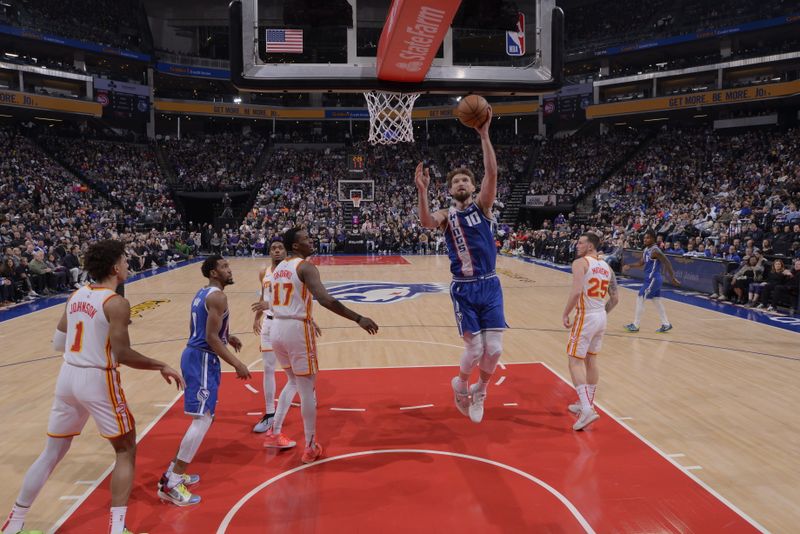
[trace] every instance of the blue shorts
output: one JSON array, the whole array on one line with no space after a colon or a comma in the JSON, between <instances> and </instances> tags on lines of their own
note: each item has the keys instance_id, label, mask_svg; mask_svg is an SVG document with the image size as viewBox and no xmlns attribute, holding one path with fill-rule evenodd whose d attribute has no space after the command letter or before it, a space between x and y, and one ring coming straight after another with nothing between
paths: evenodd
<instances>
[{"instance_id":1,"label":"blue shorts","mask_svg":"<svg viewBox=\"0 0 800 534\"><path fill-rule=\"evenodd\" d=\"M455 280L451 282L450 293L454 309L456 321L459 331L459 335L463 337L466 332L476 334L483 330L508 328L504 315L502 290L498 276L492 276L487 278L470 281L461 281Z\"/></svg>"},{"instance_id":2,"label":"blue shorts","mask_svg":"<svg viewBox=\"0 0 800 534\"><path fill-rule=\"evenodd\" d=\"M220 362L216 354L187 346L182 353L181 362L181 369L186 385L184 393L184 412L189 415L203 416L206 411L213 416L215 411L221 375Z\"/></svg>"},{"instance_id":3,"label":"blue shorts","mask_svg":"<svg viewBox=\"0 0 800 534\"><path fill-rule=\"evenodd\" d=\"M661 295L661 291L663 282L661 277L656 277L645 281L639 291L639 296L646 298L644 299L659 298Z\"/></svg>"}]
</instances>

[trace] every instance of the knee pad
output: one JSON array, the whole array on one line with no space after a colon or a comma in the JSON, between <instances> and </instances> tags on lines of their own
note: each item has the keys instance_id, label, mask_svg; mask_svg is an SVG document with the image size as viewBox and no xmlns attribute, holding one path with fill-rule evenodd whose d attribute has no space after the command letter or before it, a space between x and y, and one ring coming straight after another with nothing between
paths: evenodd
<instances>
[{"instance_id":1,"label":"knee pad","mask_svg":"<svg viewBox=\"0 0 800 534\"><path fill-rule=\"evenodd\" d=\"M484 351L479 364L481 371L488 373L494 373L496 367L502 353L502 339L503 331L489 330L484 333Z\"/></svg>"}]
</instances>

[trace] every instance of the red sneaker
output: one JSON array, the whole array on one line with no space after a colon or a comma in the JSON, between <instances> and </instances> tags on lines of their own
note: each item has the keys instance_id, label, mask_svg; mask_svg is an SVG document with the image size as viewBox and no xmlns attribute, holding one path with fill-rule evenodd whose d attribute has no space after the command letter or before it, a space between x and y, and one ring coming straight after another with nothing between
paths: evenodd
<instances>
[{"instance_id":1,"label":"red sneaker","mask_svg":"<svg viewBox=\"0 0 800 534\"><path fill-rule=\"evenodd\" d=\"M302 463L308 464L312 463L320 458L322 454L322 448L316 441L310 446L306 447L301 459Z\"/></svg>"}]
</instances>

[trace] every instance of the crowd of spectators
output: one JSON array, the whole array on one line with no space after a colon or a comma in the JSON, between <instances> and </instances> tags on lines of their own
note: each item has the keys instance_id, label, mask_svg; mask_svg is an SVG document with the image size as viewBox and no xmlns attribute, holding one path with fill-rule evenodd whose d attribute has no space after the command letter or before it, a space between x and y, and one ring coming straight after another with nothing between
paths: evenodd
<instances>
[{"instance_id":1,"label":"crowd of spectators","mask_svg":"<svg viewBox=\"0 0 800 534\"><path fill-rule=\"evenodd\" d=\"M587 216L561 215L536 230L521 226L505 237L504 248L512 253L525 254L560 263L568 263L574 257L575 243L581 232L590 229L603 235L603 250L615 266L620 266L623 248L641 248L641 235L647 228L657 232L657 243L667 254L727 261L731 272L715 282L716 293L712 296L744 305L767 307L771 311L778 302L791 303L786 295L797 295L796 259L800 259L800 161L797 157L800 141L799 130L753 130L733 135L702 129L664 129L648 145L596 190L593 212ZM774 275L768 280L747 265L756 262L762 272L768 272L767 263L783 276Z\"/></svg>"},{"instance_id":2,"label":"crowd of spectators","mask_svg":"<svg viewBox=\"0 0 800 534\"><path fill-rule=\"evenodd\" d=\"M260 180L253 172L267 144L265 138L253 131L247 135L231 133L192 135L185 136L180 139L164 139L161 143L162 150L167 154L167 159L174 170L178 181L176 185L179 189L195 191L226 191L251 189Z\"/></svg>"},{"instance_id":3,"label":"crowd of spectators","mask_svg":"<svg viewBox=\"0 0 800 534\"><path fill-rule=\"evenodd\" d=\"M96 190L124 208L135 217L136 222L142 225L157 225L166 224L176 229L180 222L170 190L159 166L152 145L91 140L80 138L41 136L37 141L69 169L79 175Z\"/></svg>"},{"instance_id":4,"label":"crowd of spectators","mask_svg":"<svg viewBox=\"0 0 800 534\"><path fill-rule=\"evenodd\" d=\"M135 50L149 51L153 48L149 30L146 26L143 8L139 0L62 0L55 2L44 0L8 0L10 6L6 11L9 20L12 24L59 36L98 43L109 46Z\"/></svg>"},{"instance_id":5,"label":"crowd of spectators","mask_svg":"<svg viewBox=\"0 0 800 534\"><path fill-rule=\"evenodd\" d=\"M644 138L644 133L633 130L618 129L603 136L587 136L545 140L538 147L534 161L533 176L528 194L533 195L556 195L567 198L563 203L572 203L594 187L618 164L639 147Z\"/></svg>"},{"instance_id":6,"label":"crowd of spectators","mask_svg":"<svg viewBox=\"0 0 800 534\"><path fill-rule=\"evenodd\" d=\"M664 0L654 0L646 3L635 0L617 0L613 2L598 1L578 4L573 8L565 7L565 27L567 51L572 53L607 46L719 28L747 21L767 19L794 13L797 5L789 0L770 2L753 2L749 0L724 0L711 6L703 0L686 0L680 4L680 9L675 10L675 3Z\"/></svg>"},{"instance_id":7,"label":"crowd of spectators","mask_svg":"<svg viewBox=\"0 0 800 534\"><path fill-rule=\"evenodd\" d=\"M147 230L137 230L136 217L75 176L41 150L34 142L13 127L0 128L0 147L4 156L0 160L0 309L25 301L67 291L86 280L86 274L82 267L84 253L89 244L97 239L116 238L124 240L128 246L131 270L135 272L160 266L167 266L198 252L199 237L183 230L157 226Z\"/></svg>"}]
</instances>

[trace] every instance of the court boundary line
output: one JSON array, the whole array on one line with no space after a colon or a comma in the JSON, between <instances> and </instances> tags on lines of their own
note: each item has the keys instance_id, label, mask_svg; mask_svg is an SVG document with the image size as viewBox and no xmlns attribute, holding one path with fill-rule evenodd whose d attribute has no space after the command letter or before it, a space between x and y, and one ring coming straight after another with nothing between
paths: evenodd
<instances>
[{"instance_id":1,"label":"court boundary line","mask_svg":"<svg viewBox=\"0 0 800 534\"><path fill-rule=\"evenodd\" d=\"M586 533L595 534L595 531L577 507L565 496L547 483L531 474L514 467L497 461L482 457L450 451L444 451L425 449L376 449L372 450L354 452L322 459L312 463L299 466L283 472L258 485L240 499L229 511L223 519L215 534L225 534L232 520L243 506L254 496L270 485L297 472L330 462L364 456L383 454L422 454L446 456L475 461L504 469L532 482L552 495L563 504L583 528Z\"/></svg>"},{"instance_id":2,"label":"court boundary line","mask_svg":"<svg viewBox=\"0 0 800 534\"><path fill-rule=\"evenodd\" d=\"M57 531L88 498L111 473L115 465L115 460L91 485L84 493L55 523L52 527L47 530L47 534L55 534ZM137 437L136 441L137 445L149 432L166 414L178 401L183 396L183 392L179 392L173 399L144 429L141 433L137 433Z\"/></svg>"},{"instance_id":3,"label":"court boundary line","mask_svg":"<svg viewBox=\"0 0 800 534\"><path fill-rule=\"evenodd\" d=\"M679 470L693 481L699 485L732 511L740 516L752 526L762 533L769 534L769 530L767 529L727 499L664 452L662 450L599 403L594 403L599 407L615 421L633 436L638 439ZM534 362L541 365L552 373L559 379L571 387L573 387L567 379L545 362Z\"/></svg>"}]
</instances>

